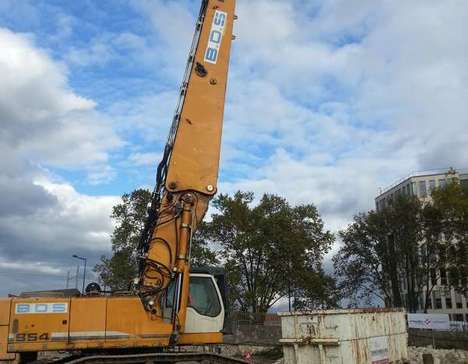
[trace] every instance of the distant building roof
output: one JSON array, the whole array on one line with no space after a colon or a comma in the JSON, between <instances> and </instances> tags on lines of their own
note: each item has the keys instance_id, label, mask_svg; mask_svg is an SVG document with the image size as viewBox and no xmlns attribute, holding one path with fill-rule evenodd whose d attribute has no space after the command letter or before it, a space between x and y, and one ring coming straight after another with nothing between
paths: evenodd
<instances>
[{"instance_id":1,"label":"distant building roof","mask_svg":"<svg viewBox=\"0 0 468 364\"><path fill-rule=\"evenodd\" d=\"M58 297L56 298L64 297L62 298L80 296L80 291L76 289L62 289L58 290L48 290L38 291L22 292L19 297L23 298L42 297Z\"/></svg>"},{"instance_id":2,"label":"distant building roof","mask_svg":"<svg viewBox=\"0 0 468 364\"><path fill-rule=\"evenodd\" d=\"M459 169L455 169L450 167L443 169L436 169L420 171L413 172L398 180L385 188L380 190L377 198L378 198L402 183L407 180L414 177L421 177L428 176L443 175L451 173L455 173L464 177L468 175L468 168Z\"/></svg>"}]
</instances>

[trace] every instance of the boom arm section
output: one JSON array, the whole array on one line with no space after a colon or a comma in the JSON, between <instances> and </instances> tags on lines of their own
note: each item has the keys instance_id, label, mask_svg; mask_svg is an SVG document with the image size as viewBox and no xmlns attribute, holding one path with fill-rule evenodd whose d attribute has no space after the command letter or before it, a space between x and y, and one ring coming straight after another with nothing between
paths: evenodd
<instances>
[{"instance_id":1,"label":"boom arm section","mask_svg":"<svg viewBox=\"0 0 468 364\"><path fill-rule=\"evenodd\" d=\"M175 283L172 319L175 332L183 332L188 299L191 237L206 213L210 200L216 192L219 165L222 128L229 61L234 18L235 0L204 0L201 9L178 105L162 161L158 167L157 182L149 215L140 246L140 274L137 284L139 294L146 309L155 314L160 313L159 300L171 281Z\"/></svg>"}]
</instances>

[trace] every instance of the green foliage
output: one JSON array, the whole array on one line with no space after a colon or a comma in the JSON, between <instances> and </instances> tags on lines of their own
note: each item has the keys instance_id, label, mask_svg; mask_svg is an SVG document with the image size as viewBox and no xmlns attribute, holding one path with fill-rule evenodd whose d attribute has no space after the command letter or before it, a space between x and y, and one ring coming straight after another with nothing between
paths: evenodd
<instances>
[{"instance_id":1,"label":"green foliage","mask_svg":"<svg viewBox=\"0 0 468 364\"><path fill-rule=\"evenodd\" d=\"M220 195L212 202L217 211L209 223L201 223L193 237L191 253L193 266L202 266L223 263L227 274L231 304L244 311L265 312L277 301L291 292L294 296L296 307L311 308L335 306L338 300L337 290L333 279L322 272L322 257L329 250L334 238L324 227L317 210L314 205L300 205L292 208L285 199L274 195L264 195L258 204L253 207L254 193L237 192L234 196ZM95 270L104 284L113 290L125 290L137 273L137 265L136 252L146 216L146 208L151 197L150 191L140 189L122 196L122 202L114 207L111 217L115 220L115 228L112 237L112 254L110 258L102 257L100 264L96 265ZM217 251L211 250L210 246L218 247Z\"/></svg>"},{"instance_id":2,"label":"green foliage","mask_svg":"<svg viewBox=\"0 0 468 364\"><path fill-rule=\"evenodd\" d=\"M468 188L456 182L451 182L445 188L435 190L432 195L434 208L437 212L442 222L438 232L439 239L443 239L448 247L441 256L447 266L447 270L449 274L449 282L460 292L464 294L468 294Z\"/></svg>"},{"instance_id":3,"label":"green foliage","mask_svg":"<svg viewBox=\"0 0 468 364\"><path fill-rule=\"evenodd\" d=\"M392 297L391 290L385 273L381 268L386 258L385 253L386 235L375 233L381 230L378 225L374 226L375 219L371 217L374 212L366 214L362 213L354 217L354 222L345 230L339 233L343 245L333 258L335 273L339 280L339 286L345 296L354 301L358 301L362 299L370 300L375 296L388 303Z\"/></svg>"},{"instance_id":4,"label":"green foliage","mask_svg":"<svg viewBox=\"0 0 468 364\"><path fill-rule=\"evenodd\" d=\"M286 200L278 196L265 194L257 205L253 207L254 195L250 192L237 192L234 196L220 195L212 202L218 212L212 216L212 221L207 224L206 238L219 247L220 257L225 264L231 296L231 302L241 310L255 312L266 312L273 304L286 295L291 284L298 284L300 276L308 274L310 286L315 279L317 284L323 256L329 249L333 241L333 235L324 230L323 223L314 205L302 205L292 208Z\"/></svg>"},{"instance_id":5,"label":"green foliage","mask_svg":"<svg viewBox=\"0 0 468 364\"><path fill-rule=\"evenodd\" d=\"M123 194L121 203L113 207L113 211L111 217L115 223L115 227L111 237L112 249L112 256L109 258L103 256L100 263L96 265L94 269L98 274L103 284L112 290L123 290L128 289L130 281L136 277L138 264L136 255L141 234L147 215L147 207L151 199L151 191L144 189L138 189L129 194ZM192 265L210 265L218 263L214 254L207 246L206 242L200 238L200 233L195 233L192 244ZM200 230L204 229L203 223Z\"/></svg>"},{"instance_id":6,"label":"green foliage","mask_svg":"<svg viewBox=\"0 0 468 364\"><path fill-rule=\"evenodd\" d=\"M332 276L325 274L322 270L314 271L309 271L305 270L299 274L298 278L293 287L292 293L293 299L293 309L296 310L319 309L329 309L336 308L343 297L342 294L336 284L336 280Z\"/></svg>"},{"instance_id":7,"label":"green foliage","mask_svg":"<svg viewBox=\"0 0 468 364\"><path fill-rule=\"evenodd\" d=\"M133 251L130 249L123 249L115 252L110 259L103 256L101 258L101 263L97 264L94 269L99 275L100 279L106 287L114 291L121 290L128 290L129 288L131 278L137 277L137 267L135 259L133 257Z\"/></svg>"},{"instance_id":8,"label":"green foliage","mask_svg":"<svg viewBox=\"0 0 468 364\"><path fill-rule=\"evenodd\" d=\"M151 192L145 189L138 189L129 194L123 194L121 203L113 207L111 217L115 223L115 227L111 237L112 249L112 254L111 258L101 257L101 262L95 266L94 270L98 273L100 279L104 285L112 290L123 290L128 289L131 280L137 276L137 259L136 254L141 232L143 228L146 217L148 204L151 199Z\"/></svg>"},{"instance_id":9,"label":"green foliage","mask_svg":"<svg viewBox=\"0 0 468 364\"><path fill-rule=\"evenodd\" d=\"M138 189L129 194L123 194L121 203L113 207L113 211L111 217L115 222L116 225L112 235L112 248L114 252L124 249L129 249L133 251L138 247L141 232L144 226L147 214L147 207L151 199L151 191L144 189Z\"/></svg>"},{"instance_id":10,"label":"green foliage","mask_svg":"<svg viewBox=\"0 0 468 364\"><path fill-rule=\"evenodd\" d=\"M383 300L387 306L397 307L404 306L412 313L419 309L418 297L425 291L425 305L422 309L427 310L433 286L430 282L440 278L440 273L448 270L451 277L449 284L466 293L468 218L468 191L454 182L443 189L434 190L431 202L423 204L415 197L399 196L392 205L380 210L356 215L352 224L340 233L343 245L333 259L336 275L339 280L339 287L345 295L357 301L377 297Z\"/></svg>"},{"instance_id":11,"label":"green foliage","mask_svg":"<svg viewBox=\"0 0 468 364\"><path fill-rule=\"evenodd\" d=\"M201 222L198 227L192 238L191 257L191 266L196 267L211 266L218 265L219 263L216 252L210 248L208 242L205 238L207 231L208 227L205 222Z\"/></svg>"}]
</instances>

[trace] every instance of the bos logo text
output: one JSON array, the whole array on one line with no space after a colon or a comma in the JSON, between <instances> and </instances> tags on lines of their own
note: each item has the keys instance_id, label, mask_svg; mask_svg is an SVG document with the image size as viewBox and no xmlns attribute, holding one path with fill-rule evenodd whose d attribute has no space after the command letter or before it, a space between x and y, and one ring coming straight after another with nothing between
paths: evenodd
<instances>
[{"instance_id":1,"label":"bos logo text","mask_svg":"<svg viewBox=\"0 0 468 364\"><path fill-rule=\"evenodd\" d=\"M205 54L205 61L209 63L216 64L217 62L224 33L227 20L227 13L217 10L214 15L212 26L210 31L208 43L207 48Z\"/></svg>"},{"instance_id":2,"label":"bos logo text","mask_svg":"<svg viewBox=\"0 0 468 364\"><path fill-rule=\"evenodd\" d=\"M15 309L15 314L38 314L59 313L66 313L68 310L68 303L17 303Z\"/></svg>"}]
</instances>

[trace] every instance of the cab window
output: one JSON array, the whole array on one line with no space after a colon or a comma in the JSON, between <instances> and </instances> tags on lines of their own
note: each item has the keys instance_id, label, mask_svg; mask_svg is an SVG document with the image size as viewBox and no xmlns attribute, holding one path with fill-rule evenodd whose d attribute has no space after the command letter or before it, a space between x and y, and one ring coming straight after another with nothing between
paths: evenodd
<instances>
[{"instance_id":1,"label":"cab window","mask_svg":"<svg viewBox=\"0 0 468 364\"><path fill-rule=\"evenodd\" d=\"M216 289L211 278L203 277L190 277L189 302L189 306L196 310L200 314L206 316L214 317L219 315L221 311L221 307Z\"/></svg>"}]
</instances>

